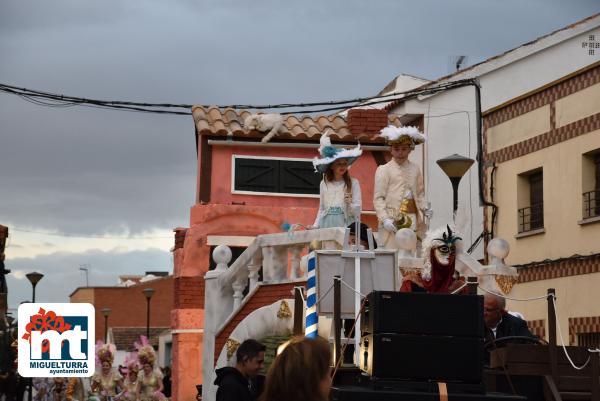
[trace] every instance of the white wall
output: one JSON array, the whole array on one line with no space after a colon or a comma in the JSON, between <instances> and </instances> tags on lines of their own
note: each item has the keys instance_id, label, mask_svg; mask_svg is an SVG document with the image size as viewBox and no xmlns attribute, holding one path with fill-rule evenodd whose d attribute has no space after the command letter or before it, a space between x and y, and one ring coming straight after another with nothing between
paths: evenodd
<instances>
[{"instance_id":1,"label":"white wall","mask_svg":"<svg viewBox=\"0 0 600 401\"><path fill-rule=\"evenodd\" d=\"M600 22L596 22L596 27L592 27L573 37L493 71L480 76L482 88L482 107L483 111L497 106L507 101L552 82L596 62L600 61L600 49L596 49L595 55L589 55L587 49L582 49L582 42L587 41L589 35L594 33L596 41L600 40ZM600 17L595 19L600 21Z\"/></svg>"},{"instance_id":2,"label":"white wall","mask_svg":"<svg viewBox=\"0 0 600 401\"><path fill-rule=\"evenodd\" d=\"M477 152L477 146L475 106L475 90L471 87L464 87L421 99L410 100L394 108L391 112L401 114L423 114L425 118L425 131L428 141L423 150L418 146L411 156L411 160L422 163L428 197L435 213L430 227L438 227L452 221L452 190L449 180L437 165L436 160L455 153L475 159ZM500 67L492 71L487 71L485 66L476 67L469 71L458 75L452 79L463 79L478 76L480 80L483 112L581 69L600 60L600 51L596 50L596 55L590 56L582 44L591 33L600 39L600 18L596 18L593 22L596 26L578 27L579 34L559 42L576 31L566 31L541 40L534 44L523 47L505 56L487 63L487 67L494 66ZM483 209L479 204L479 190L477 166L475 163L462 180L459 189L459 209L463 205L471 220L468 228L462 233L467 247L474 241L483 229ZM483 243L472 254L478 258L483 257ZM520 59L525 54L530 53L533 48L537 51ZM505 66L507 58L511 62Z\"/></svg>"},{"instance_id":3,"label":"white wall","mask_svg":"<svg viewBox=\"0 0 600 401\"><path fill-rule=\"evenodd\" d=\"M410 159L422 166L427 196L434 211L433 219L430 226L436 228L452 222L452 187L448 178L435 161L456 153L476 160L477 144L474 92L474 87L464 87L421 100L411 100L392 111L393 113L424 114L425 124L424 130L427 137L427 143L423 146L417 146ZM475 163L462 179L459 188L459 209L469 217L469 222L465 230L461 233L465 244L468 248L483 230L483 212L479 204L477 165ZM483 257L483 243L472 254L478 258Z\"/></svg>"}]
</instances>

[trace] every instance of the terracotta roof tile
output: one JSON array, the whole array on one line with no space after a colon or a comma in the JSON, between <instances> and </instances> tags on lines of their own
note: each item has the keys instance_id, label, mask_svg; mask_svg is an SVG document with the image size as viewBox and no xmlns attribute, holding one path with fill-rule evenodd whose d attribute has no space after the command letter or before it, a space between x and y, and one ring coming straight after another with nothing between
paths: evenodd
<instances>
[{"instance_id":1,"label":"terracotta roof tile","mask_svg":"<svg viewBox=\"0 0 600 401\"><path fill-rule=\"evenodd\" d=\"M333 140L352 142L359 140L363 143L382 143L376 136L360 133L354 136L348 127L345 117L338 115L317 115L313 116L307 115L300 116L294 115L283 115L284 123L282 131L278 134L277 138L284 139L307 140L316 141L326 130L330 130L330 134ZM247 110L239 110L230 108L222 109L212 106L207 108L202 106L193 106L192 112L197 131L199 135L222 136L231 135L244 138L260 138L265 134L255 131L246 131L243 126L244 119L252 113ZM388 116L391 123L399 124L399 118L396 114Z\"/></svg>"}]
</instances>

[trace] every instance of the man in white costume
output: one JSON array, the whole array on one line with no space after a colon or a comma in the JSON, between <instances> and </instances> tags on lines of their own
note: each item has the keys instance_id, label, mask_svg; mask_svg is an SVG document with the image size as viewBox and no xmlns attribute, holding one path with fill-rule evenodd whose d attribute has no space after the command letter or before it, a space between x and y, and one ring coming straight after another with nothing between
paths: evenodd
<instances>
[{"instance_id":1,"label":"man in white costume","mask_svg":"<svg viewBox=\"0 0 600 401\"><path fill-rule=\"evenodd\" d=\"M410 228L416 232L419 238L423 238L425 230L424 217L431 218L432 213L428 206L425 196L422 173L418 165L408 160L409 155L416 145L424 143L425 138L416 127L409 126L397 127L391 125L381 130L380 134L390 146L391 160L387 163L378 167L375 174L374 193L374 206L379 222L378 244L385 249L398 249L395 240L395 232L401 228Z\"/></svg>"}]
</instances>

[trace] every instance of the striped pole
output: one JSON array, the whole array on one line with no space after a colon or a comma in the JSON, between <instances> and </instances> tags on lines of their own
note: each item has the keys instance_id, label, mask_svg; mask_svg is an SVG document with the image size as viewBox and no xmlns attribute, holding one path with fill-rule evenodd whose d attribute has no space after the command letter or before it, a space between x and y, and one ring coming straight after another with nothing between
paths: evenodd
<instances>
[{"instance_id":1,"label":"striped pole","mask_svg":"<svg viewBox=\"0 0 600 401\"><path fill-rule=\"evenodd\" d=\"M308 269L307 292L307 304L306 321L305 336L315 338L318 334L318 320L316 300L317 297L316 292L316 253L310 252L308 259Z\"/></svg>"}]
</instances>

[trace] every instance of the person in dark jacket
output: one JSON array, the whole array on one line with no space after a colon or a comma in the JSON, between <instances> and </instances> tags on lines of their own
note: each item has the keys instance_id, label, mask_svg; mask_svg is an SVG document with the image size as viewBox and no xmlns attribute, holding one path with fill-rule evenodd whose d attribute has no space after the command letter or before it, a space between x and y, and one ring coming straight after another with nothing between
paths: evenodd
<instances>
[{"instance_id":1,"label":"person in dark jacket","mask_svg":"<svg viewBox=\"0 0 600 401\"><path fill-rule=\"evenodd\" d=\"M217 375L214 384L218 386L216 397L216 401L255 401L260 394L259 389L256 384L259 373L263 366L266 347L255 340L250 339L242 342L236 351L236 363L234 367L224 367L216 370Z\"/></svg>"},{"instance_id":2,"label":"person in dark jacket","mask_svg":"<svg viewBox=\"0 0 600 401\"><path fill-rule=\"evenodd\" d=\"M506 304L504 298L487 293L484 297L484 307L485 335L486 342L502 338L516 336L536 338L529 330L526 321L510 314L505 310Z\"/></svg>"}]
</instances>

